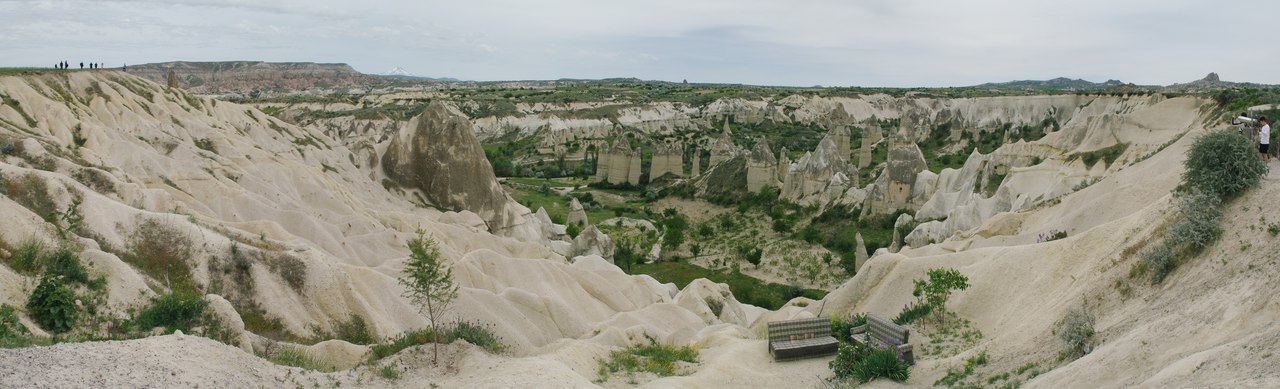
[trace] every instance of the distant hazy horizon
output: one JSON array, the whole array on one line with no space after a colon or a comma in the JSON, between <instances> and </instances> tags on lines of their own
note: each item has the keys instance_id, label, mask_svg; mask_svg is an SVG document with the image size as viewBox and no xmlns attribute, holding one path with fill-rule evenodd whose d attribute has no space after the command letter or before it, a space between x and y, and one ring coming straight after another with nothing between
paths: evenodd
<instances>
[{"instance_id":1,"label":"distant hazy horizon","mask_svg":"<svg viewBox=\"0 0 1280 389\"><path fill-rule=\"evenodd\" d=\"M1257 1L1078 1L1065 5L1044 1L957 1L940 3L906 0L772 2L768 1L706 1L600 2L580 0L531 3L512 0L481 2L417 2L377 1L373 4L336 1L175 0L35 1L0 0L0 66L52 66L56 61L103 62L107 66L176 61L342 62L364 73L380 74L398 66L418 76L482 81L626 78L651 80L793 86L939 87L1062 77L1100 82L1112 79L1146 85L1166 85L1191 81L1215 71L1226 81L1280 84L1280 53L1266 51L1280 24L1265 22L1280 11L1280 3Z\"/></svg>"}]
</instances>

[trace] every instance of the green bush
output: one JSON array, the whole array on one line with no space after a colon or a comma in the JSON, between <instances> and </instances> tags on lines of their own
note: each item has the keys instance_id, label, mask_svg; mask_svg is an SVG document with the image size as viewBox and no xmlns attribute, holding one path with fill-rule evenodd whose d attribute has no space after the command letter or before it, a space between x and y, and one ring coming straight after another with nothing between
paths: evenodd
<instances>
[{"instance_id":1,"label":"green bush","mask_svg":"<svg viewBox=\"0 0 1280 389\"><path fill-rule=\"evenodd\" d=\"M940 321L946 309L945 305L953 290L965 290L970 286L967 278L954 269L935 268L927 271L928 280L913 279L914 286L913 295L918 298L917 305L928 305Z\"/></svg>"},{"instance_id":2,"label":"green bush","mask_svg":"<svg viewBox=\"0 0 1280 389\"><path fill-rule=\"evenodd\" d=\"M837 356L828 364L838 379L853 378L863 383L878 378L886 378L900 382L907 380L910 374L910 366L905 360L904 356L893 346L871 347L854 343L841 342L838 348Z\"/></svg>"},{"instance_id":3,"label":"green bush","mask_svg":"<svg viewBox=\"0 0 1280 389\"><path fill-rule=\"evenodd\" d=\"M503 344L501 338L496 335L487 325L475 324L465 321L459 321L446 333L445 338L450 340L462 339L472 344L480 347L492 353L499 353L505 351L507 346Z\"/></svg>"},{"instance_id":4,"label":"green bush","mask_svg":"<svg viewBox=\"0 0 1280 389\"><path fill-rule=\"evenodd\" d=\"M1182 177L1183 183L1180 189L1189 191L1196 190L1212 194L1224 199L1236 196L1245 190L1258 184L1266 169L1251 141L1235 131L1214 131L1197 138L1191 146L1184 164L1186 169Z\"/></svg>"},{"instance_id":5,"label":"green bush","mask_svg":"<svg viewBox=\"0 0 1280 389\"><path fill-rule=\"evenodd\" d=\"M46 275L41 278L40 283L32 293L27 304L27 310L35 322L46 329L55 333L62 333L70 330L76 322L77 314L75 303L76 298L73 292L64 285L60 277Z\"/></svg>"},{"instance_id":6,"label":"green bush","mask_svg":"<svg viewBox=\"0 0 1280 389\"><path fill-rule=\"evenodd\" d=\"M846 318L838 317L832 317L830 321L833 336L840 340L846 340L850 339L852 328L866 324L865 314L852 314Z\"/></svg>"},{"instance_id":7,"label":"green bush","mask_svg":"<svg viewBox=\"0 0 1280 389\"><path fill-rule=\"evenodd\" d=\"M16 309L12 306L5 304L0 305L0 348L8 348L25 346L28 342L29 337L29 333L26 327L22 325L17 316Z\"/></svg>"},{"instance_id":8,"label":"green bush","mask_svg":"<svg viewBox=\"0 0 1280 389\"><path fill-rule=\"evenodd\" d=\"M141 310L133 322L138 329L145 331L157 327L164 327L167 334L177 330L187 331L199 325L208 303L200 296L193 293L176 292L170 294L153 298L148 306Z\"/></svg>"},{"instance_id":9,"label":"green bush","mask_svg":"<svg viewBox=\"0 0 1280 389\"><path fill-rule=\"evenodd\" d=\"M1067 345L1067 354L1074 357L1082 356L1089 353L1092 349L1092 340L1095 333L1094 328L1094 317L1083 310L1071 309L1065 316L1060 323L1057 336Z\"/></svg>"},{"instance_id":10,"label":"green bush","mask_svg":"<svg viewBox=\"0 0 1280 389\"><path fill-rule=\"evenodd\" d=\"M17 152L16 144L13 139L6 135L0 135L0 155L15 155Z\"/></svg>"},{"instance_id":11,"label":"green bush","mask_svg":"<svg viewBox=\"0 0 1280 389\"><path fill-rule=\"evenodd\" d=\"M66 248L60 248L49 255L43 257L41 261L42 262L46 272L50 275L63 277L66 281L82 283L88 283L88 278L87 273L79 261L78 256L73 252Z\"/></svg>"},{"instance_id":12,"label":"green bush","mask_svg":"<svg viewBox=\"0 0 1280 389\"><path fill-rule=\"evenodd\" d=\"M1154 284L1158 284L1162 282L1173 269L1176 268L1177 260L1171 250L1165 245L1156 245L1145 249L1140 253L1139 272L1152 271L1152 280Z\"/></svg>"},{"instance_id":13,"label":"green bush","mask_svg":"<svg viewBox=\"0 0 1280 389\"><path fill-rule=\"evenodd\" d=\"M342 321L337 321L334 325L334 334L333 338L340 339L353 344L364 345L372 344L376 342L365 320L360 315L351 315L348 320Z\"/></svg>"},{"instance_id":14,"label":"green bush","mask_svg":"<svg viewBox=\"0 0 1280 389\"><path fill-rule=\"evenodd\" d=\"M1168 230L1166 241L1173 245L1184 246L1188 248L1193 252L1197 252L1216 239L1222 231L1218 224L1222 214L1220 198L1207 192L1194 190L1181 196L1181 219Z\"/></svg>"}]
</instances>

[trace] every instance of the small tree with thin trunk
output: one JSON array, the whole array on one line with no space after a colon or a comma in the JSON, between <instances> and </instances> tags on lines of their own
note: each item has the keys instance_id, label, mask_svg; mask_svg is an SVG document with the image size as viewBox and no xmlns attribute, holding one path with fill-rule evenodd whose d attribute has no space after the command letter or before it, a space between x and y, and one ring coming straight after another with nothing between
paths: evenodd
<instances>
[{"instance_id":1,"label":"small tree with thin trunk","mask_svg":"<svg viewBox=\"0 0 1280 389\"><path fill-rule=\"evenodd\" d=\"M419 308L419 312L427 316L431 327L434 346L432 364L437 363L441 329L440 324L457 295L458 288L453 282L451 269L440 262L440 253L436 242L425 235L425 231L419 229L416 237L409 240L406 244L411 253L399 281L406 289L403 296L412 300Z\"/></svg>"}]
</instances>

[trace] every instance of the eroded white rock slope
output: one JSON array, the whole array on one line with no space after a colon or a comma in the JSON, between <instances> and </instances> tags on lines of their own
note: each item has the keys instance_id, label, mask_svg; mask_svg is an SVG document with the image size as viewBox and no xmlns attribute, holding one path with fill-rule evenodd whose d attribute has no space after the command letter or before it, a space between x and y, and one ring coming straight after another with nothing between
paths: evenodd
<instances>
[{"instance_id":1,"label":"eroded white rock slope","mask_svg":"<svg viewBox=\"0 0 1280 389\"><path fill-rule=\"evenodd\" d=\"M872 257L864 269L821 302L797 301L775 313L737 303L725 286L698 280L681 291L647 277L628 276L600 257L565 258L541 243L491 235L480 215L415 207L408 196L384 189L380 174L363 162L378 157L386 145L371 145L357 154L319 132L293 127L245 106L194 97L122 73L82 73L0 78L0 93L19 103L23 113L0 105L0 134L18 139L24 156L4 155L0 170L6 179L30 173L48 183L59 208L81 195L86 230L81 257L109 279L109 309L117 315L153 296L163 283L142 275L114 255L142 220L155 219L193 239L195 282L210 285L209 258L227 256L234 241L242 251L299 257L306 265L305 285L295 289L267 266L252 266L252 300L298 334L352 314L363 316L382 337L425 325L425 321L401 295L395 278L407 253L402 244L419 227L438 240L461 288L456 314L491 324L513 349L508 355L491 355L460 342L445 347L443 366L433 368L415 348L391 358L405 372L400 382L384 381L364 367L325 375L272 365L245 352L263 343L253 334L242 334L239 348L189 336L165 336L129 341L74 344L0 351L0 386L83 386L192 385L247 386L312 385L490 387L591 387L597 376L598 358L647 334L663 342L698 345L702 362L686 376L647 381L656 387L810 387L828 375L827 358L775 364L766 353L763 322L784 318L866 311L891 316L910 299L911 280L931 267L952 266L969 276L974 287L954 297L950 308L974 322L986 337L957 357L921 360L907 385L924 387L972 354L988 352L992 374L1036 361L1046 373L1026 384L1045 387L1152 386L1280 386L1275 364L1280 335L1280 273L1275 240L1257 226L1257 219L1280 220L1280 212L1266 204L1278 188L1274 177L1229 207L1223 239L1156 287L1126 277L1136 259L1128 252L1167 220L1186 145L1205 130L1198 103L1169 109L1193 116L1191 125L1154 119L1135 125L1101 126L1117 136L1186 131L1185 137L1151 157L1112 172L1093 185L1036 208L998 214L947 242ZM1058 350L1052 328L1068 308L1084 305L1096 315L1100 344L1093 354L1060 366L1050 362ZM1 238L10 243L31 237L53 242L56 234L39 216L8 198L0 197ZM22 306L34 282L0 265L0 303ZM309 349L320 356L359 361L362 348L326 342ZM89 187L73 179L86 168L106 173L106 184ZM1067 239L1037 245L1036 235L1052 229L1071 231ZM1099 134L1083 125L1077 147ZM1118 293L1117 281L1133 284L1129 294ZM220 296L207 296L222 310L230 310ZM717 317L708 306L711 300L724 306ZM208 138L213 151L195 147ZM921 100L917 104L967 104ZM846 106L856 117L860 106Z\"/></svg>"}]
</instances>

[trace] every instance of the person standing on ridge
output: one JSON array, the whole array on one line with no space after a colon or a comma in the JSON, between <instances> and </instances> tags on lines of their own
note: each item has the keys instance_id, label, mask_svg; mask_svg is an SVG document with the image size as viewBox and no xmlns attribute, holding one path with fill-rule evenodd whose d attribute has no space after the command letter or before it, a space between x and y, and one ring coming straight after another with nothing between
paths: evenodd
<instances>
[{"instance_id":1,"label":"person standing on ridge","mask_svg":"<svg viewBox=\"0 0 1280 389\"><path fill-rule=\"evenodd\" d=\"M84 70L84 64L82 61L80 64L80 70Z\"/></svg>"},{"instance_id":2,"label":"person standing on ridge","mask_svg":"<svg viewBox=\"0 0 1280 389\"><path fill-rule=\"evenodd\" d=\"M1258 131L1259 144L1258 149L1261 157L1265 163L1270 163L1269 148L1269 144L1270 132L1269 121L1265 116L1261 116L1258 121L1261 126Z\"/></svg>"}]
</instances>

